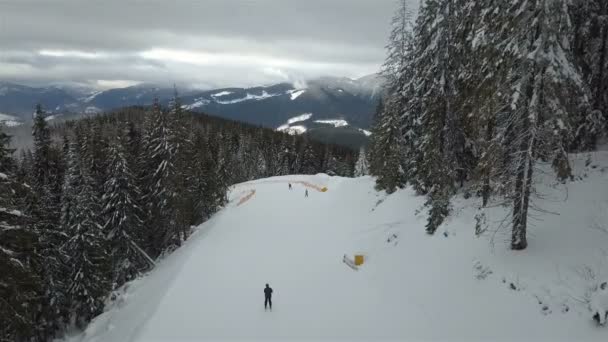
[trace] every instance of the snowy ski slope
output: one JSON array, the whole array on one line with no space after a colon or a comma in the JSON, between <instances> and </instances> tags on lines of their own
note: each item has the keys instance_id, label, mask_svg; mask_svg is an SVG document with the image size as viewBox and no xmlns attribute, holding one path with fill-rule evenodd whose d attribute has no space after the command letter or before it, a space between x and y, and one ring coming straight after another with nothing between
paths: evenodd
<instances>
[{"instance_id":1,"label":"snowy ski slope","mask_svg":"<svg viewBox=\"0 0 608 342\"><path fill-rule=\"evenodd\" d=\"M545 198L537 203L546 210L560 215L543 213L531 229L529 249L520 253L508 250L508 232L487 232L479 238L474 235L476 199L456 199L453 217L431 237L424 233L425 213L416 214L425 200L406 189L389 196L373 191L373 178L348 179L323 175L277 177L235 185L230 193L231 203L210 221L200 226L185 246L163 260L154 271L128 285L121 296L83 333L69 339L75 341L209 341L231 339L260 340L401 340L608 341L608 328L595 327L587 303L592 288L602 279L608 278L608 260L602 249L608 249L608 215L608 152L593 153L595 162L585 166L586 155L573 156L577 180L567 188L558 184L541 188ZM342 262L345 253L351 257L355 253L366 254L366 261L356 272ZM268 282L274 290L272 313L263 309L263 286ZM499 206L488 211L489 230L495 229L506 211ZM310 187L310 198L304 198L304 183L294 183L292 192L288 190L287 181L300 181L327 188L326 193Z\"/></svg>"}]
</instances>

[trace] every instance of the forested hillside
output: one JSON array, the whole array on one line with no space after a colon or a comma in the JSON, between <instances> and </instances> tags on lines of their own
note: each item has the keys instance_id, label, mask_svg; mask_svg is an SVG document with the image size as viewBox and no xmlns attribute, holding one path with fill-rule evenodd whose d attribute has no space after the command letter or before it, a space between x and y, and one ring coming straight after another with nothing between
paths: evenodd
<instances>
[{"instance_id":1,"label":"forested hillside","mask_svg":"<svg viewBox=\"0 0 608 342\"><path fill-rule=\"evenodd\" d=\"M329 173L352 177L354 166L353 152L343 148L311 142L304 136L292 136L270 130L183 111L177 94L167 109L155 102L150 108L136 107L60 125L49 128L43 109L38 105L33 129L34 147L32 151L22 151L17 159L8 147L10 137L0 131L0 300L0 341L46 341L61 334L69 327L83 328L95 316L102 312L106 298L121 285L154 267L158 258L180 246L188 237L192 225L202 223L225 204L227 190L231 184L273 175Z\"/></svg>"},{"instance_id":2,"label":"forested hillside","mask_svg":"<svg viewBox=\"0 0 608 342\"><path fill-rule=\"evenodd\" d=\"M422 2L417 19L408 11L407 2L402 0L395 16L384 71L389 83L389 93L376 119L370 155L371 174L378 176L377 187L391 192L410 183L420 194L426 194L429 214L426 230L432 235L449 214L453 195L480 196L482 203L478 218L483 221L484 208L497 204L511 206L512 250L527 248L526 232L532 211L543 211L535 204L538 164L551 164L560 182L566 182L572 175L567 153L594 150L607 131L608 101L608 2L601 0L521 0L507 1L485 0L427 0Z\"/></svg>"}]
</instances>

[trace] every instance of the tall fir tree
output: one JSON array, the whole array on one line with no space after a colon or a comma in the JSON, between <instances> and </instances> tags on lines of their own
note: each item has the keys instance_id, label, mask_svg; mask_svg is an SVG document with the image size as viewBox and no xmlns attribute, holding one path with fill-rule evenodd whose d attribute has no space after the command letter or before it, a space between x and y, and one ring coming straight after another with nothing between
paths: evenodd
<instances>
[{"instance_id":1,"label":"tall fir tree","mask_svg":"<svg viewBox=\"0 0 608 342\"><path fill-rule=\"evenodd\" d=\"M143 198L144 203L147 203L146 214L147 220L146 225L149 229L147 245L150 253L155 257L167 250L171 246L180 245L180 238L179 233L176 229L176 221L175 210L172 206L175 194L173 188L176 171L175 167L177 151L174 141L174 136L170 117L162 109L157 99L156 99L149 114L149 122L144 137L144 150L146 165L149 171L146 176L145 185L146 192Z\"/></svg>"},{"instance_id":2,"label":"tall fir tree","mask_svg":"<svg viewBox=\"0 0 608 342\"><path fill-rule=\"evenodd\" d=\"M367 154L364 148L360 148L357 161L355 165L355 169L354 174L355 177L359 177L364 176L369 174L369 170L368 159Z\"/></svg>"},{"instance_id":3,"label":"tall fir tree","mask_svg":"<svg viewBox=\"0 0 608 342\"><path fill-rule=\"evenodd\" d=\"M70 320L81 329L94 317L102 312L104 300L111 288L109 274L111 274L106 240L103 234L101 218L101 208L98 202L95 188L95 181L88 172L81 155L81 146L78 146L78 142L72 142L68 159L68 175L71 179L71 186L75 186L75 201L70 215L69 238L65 245L64 250L70 262L69 283L67 290L70 312Z\"/></svg>"},{"instance_id":4,"label":"tall fir tree","mask_svg":"<svg viewBox=\"0 0 608 342\"><path fill-rule=\"evenodd\" d=\"M575 100L585 102L585 89L577 69L573 64L572 55L564 35L569 29L569 15L566 0L542 0L530 1L518 0L512 2L502 15L508 16L508 20L501 33L504 58L508 58L511 72L504 83L505 102L510 104L510 108L499 118L497 126L505 138L503 142L507 148L506 167L502 172L503 181L511 189L507 196L512 202L513 213L512 218L513 222L511 248L515 250L525 249L527 245L527 222L531 198L534 192L534 171L537 160L541 159L551 162L559 178L566 179L571 173L566 152L572 131L568 114L572 111L571 103Z\"/></svg>"},{"instance_id":5,"label":"tall fir tree","mask_svg":"<svg viewBox=\"0 0 608 342\"><path fill-rule=\"evenodd\" d=\"M16 166L12 157L12 150L8 148L10 137L2 131L2 127L0 123L0 273L2 277L0 284L0 334L0 340L13 341L23 341L32 340L38 336L37 315L37 308L39 304L40 280L36 270L32 265L36 263L34 250L39 238L34 230L30 226L32 218L27 215L23 201L26 192L31 190L26 186L17 181L15 175Z\"/></svg>"},{"instance_id":6,"label":"tall fir tree","mask_svg":"<svg viewBox=\"0 0 608 342\"><path fill-rule=\"evenodd\" d=\"M110 145L108 153L109 157L109 176L104 186L103 205L103 216L105 220L103 228L109 247L109 255L111 262L113 288L119 287L126 282L132 280L142 271L154 264L150 257L146 254L140 246L144 237L142 216L143 212L138 201L141 197L141 193L137 185L135 177L128 163L126 149L122 138L119 134L119 139Z\"/></svg>"}]
</instances>

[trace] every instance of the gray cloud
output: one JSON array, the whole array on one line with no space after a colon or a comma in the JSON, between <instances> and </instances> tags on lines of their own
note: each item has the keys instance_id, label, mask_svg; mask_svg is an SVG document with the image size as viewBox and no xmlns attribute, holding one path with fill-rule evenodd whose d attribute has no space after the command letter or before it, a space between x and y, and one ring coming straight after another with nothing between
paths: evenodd
<instances>
[{"instance_id":1,"label":"gray cloud","mask_svg":"<svg viewBox=\"0 0 608 342\"><path fill-rule=\"evenodd\" d=\"M0 79L30 83L69 81L97 85L118 80L169 84L174 83L207 87L242 86L310 78L325 75L356 77L376 71L384 58L384 47L396 0L115 0L95 1L73 0L0 0ZM416 0L410 0L415 8Z\"/></svg>"}]
</instances>

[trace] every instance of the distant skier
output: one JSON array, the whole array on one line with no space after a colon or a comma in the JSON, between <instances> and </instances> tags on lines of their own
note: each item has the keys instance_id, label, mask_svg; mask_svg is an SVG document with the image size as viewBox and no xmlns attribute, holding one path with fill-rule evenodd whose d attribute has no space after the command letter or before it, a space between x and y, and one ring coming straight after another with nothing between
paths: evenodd
<instances>
[{"instance_id":1,"label":"distant skier","mask_svg":"<svg viewBox=\"0 0 608 342\"><path fill-rule=\"evenodd\" d=\"M308 191L306 188L305 193L305 197L308 197Z\"/></svg>"},{"instance_id":2,"label":"distant skier","mask_svg":"<svg viewBox=\"0 0 608 342\"><path fill-rule=\"evenodd\" d=\"M292 186L290 182L289 185L289 190L292 190Z\"/></svg>"},{"instance_id":3,"label":"distant skier","mask_svg":"<svg viewBox=\"0 0 608 342\"><path fill-rule=\"evenodd\" d=\"M271 299L273 291L272 288L269 287L269 284L266 284L266 286L264 290L265 297L265 301L264 306L265 304L265 311L269 305L270 309L271 311L272 309L272 301Z\"/></svg>"}]
</instances>

